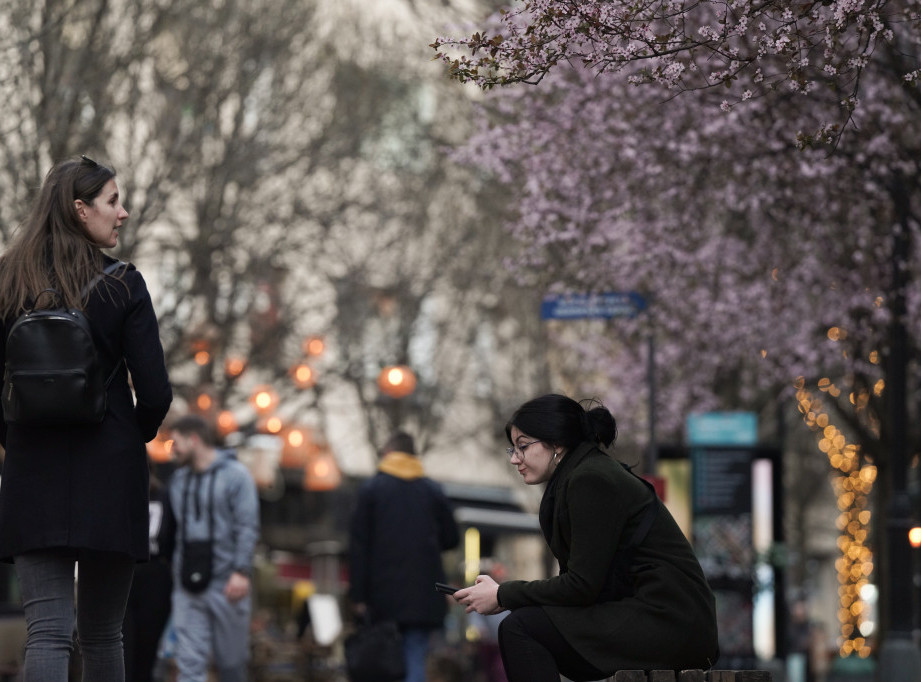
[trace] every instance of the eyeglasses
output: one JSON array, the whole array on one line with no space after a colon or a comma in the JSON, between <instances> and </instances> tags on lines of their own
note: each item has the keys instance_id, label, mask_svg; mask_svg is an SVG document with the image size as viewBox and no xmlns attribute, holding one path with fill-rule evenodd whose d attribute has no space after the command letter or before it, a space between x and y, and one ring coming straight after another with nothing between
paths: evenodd
<instances>
[{"instance_id":1,"label":"eyeglasses","mask_svg":"<svg viewBox=\"0 0 921 682\"><path fill-rule=\"evenodd\" d=\"M510 459L517 454L519 459L523 460L525 455L525 450L530 446L536 443L543 442L539 440L535 440L518 446L507 447L506 452Z\"/></svg>"}]
</instances>

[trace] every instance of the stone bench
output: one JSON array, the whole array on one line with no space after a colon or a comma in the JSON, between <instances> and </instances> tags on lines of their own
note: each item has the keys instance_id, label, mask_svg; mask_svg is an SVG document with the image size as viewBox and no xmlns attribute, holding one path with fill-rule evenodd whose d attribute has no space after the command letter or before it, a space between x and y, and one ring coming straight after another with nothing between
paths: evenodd
<instances>
[{"instance_id":1,"label":"stone bench","mask_svg":"<svg viewBox=\"0 0 921 682\"><path fill-rule=\"evenodd\" d=\"M607 678L611 682L772 682L772 673L768 671L698 670L688 670L677 672L670 670L655 670L651 671L631 670L623 670L615 673L612 678Z\"/></svg>"}]
</instances>

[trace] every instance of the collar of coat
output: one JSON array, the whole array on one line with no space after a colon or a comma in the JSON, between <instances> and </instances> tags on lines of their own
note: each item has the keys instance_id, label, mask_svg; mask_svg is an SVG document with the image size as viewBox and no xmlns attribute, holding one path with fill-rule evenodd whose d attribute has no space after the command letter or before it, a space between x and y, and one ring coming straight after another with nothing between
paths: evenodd
<instances>
[{"instance_id":1,"label":"collar of coat","mask_svg":"<svg viewBox=\"0 0 921 682\"><path fill-rule=\"evenodd\" d=\"M381 460L378 467L379 471L389 474L402 479L411 480L425 476L422 464L417 457L407 453L394 451L387 453Z\"/></svg>"},{"instance_id":2,"label":"collar of coat","mask_svg":"<svg viewBox=\"0 0 921 682\"><path fill-rule=\"evenodd\" d=\"M605 454L593 442L584 441L573 448L562 458L551 476L551 480L563 476L559 472L568 470L575 467L579 463L590 455Z\"/></svg>"}]
</instances>

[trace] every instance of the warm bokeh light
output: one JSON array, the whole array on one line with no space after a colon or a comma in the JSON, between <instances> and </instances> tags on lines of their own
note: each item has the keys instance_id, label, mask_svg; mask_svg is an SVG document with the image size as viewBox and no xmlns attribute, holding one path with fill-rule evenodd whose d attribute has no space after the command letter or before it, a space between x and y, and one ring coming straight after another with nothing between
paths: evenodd
<instances>
[{"instance_id":1,"label":"warm bokeh light","mask_svg":"<svg viewBox=\"0 0 921 682\"><path fill-rule=\"evenodd\" d=\"M909 530L908 536L909 540L912 547L917 548L921 547L921 527L914 527Z\"/></svg>"},{"instance_id":2,"label":"warm bokeh light","mask_svg":"<svg viewBox=\"0 0 921 682\"><path fill-rule=\"evenodd\" d=\"M235 417L231 411L227 410L223 410L219 414L216 421L217 421L218 430L221 435L226 435L236 430L238 425Z\"/></svg>"},{"instance_id":3,"label":"warm bokeh light","mask_svg":"<svg viewBox=\"0 0 921 682\"><path fill-rule=\"evenodd\" d=\"M297 429L292 429L288 434L287 441L290 446L294 448L299 448L304 443L305 439L304 434L301 430Z\"/></svg>"},{"instance_id":4,"label":"warm bokeh light","mask_svg":"<svg viewBox=\"0 0 921 682\"><path fill-rule=\"evenodd\" d=\"M306 490L319 491L333 490L341 484L341 473L333 455L329 449L324 448L319 450L309 458L305 470L304 486Z\"/></svg>"},{"instance_id":5,"label":"warm bokeh light","mask_svg":"<svg viewBox=\"0 0 921 682\"><path fill-rule=\"evenodd\" d=\"M237 377L241 375L245 369L246 365L245 361L241 358L237 357L228 357L225 361L225 374L229 377Z\"/></svg>"},{"instance_id":6,"label":"warm bokeh light","mask_svg":"<svg viewBox=\"0 0 921 682\"><path fill-rule=\"evenodd\" d=\"M876 466L861 460L859 447L853 443L848 443L844 433L833 425L820 397L805 388L805 380L800 376L796 381L798 408L808 426L819 434L818 448L828 456L829 462L837 474L833 480L839 514L835 524L840 533L836 543L841 555L835 562L839 585L839 599L838 618L840 622L839 653L843 656L854 654L864 658L870 655L871 649L861 635L871 631L874 627L868 597L872 592L869 578L874 571L873 555L866 543L872 516L869 499L877 474ZM836 397L840 392L827 377L818 382L819 390ZM864 391L850 398L860 408L864 403L868 393ZM918 540L921 544L921 527Z\"/></svg>"},{"instance_id":7,"label":"warm bokeh light","mask_svg":"<svg viewBox=\"0 0 921 682\"><path fill-rule=\"evenodd\" d=\"M169 462L172 458L172 449L173 441L164 434L158 433L156 437L151 441L147 443L147 453L150 459L156 462Z\"/></svg>"},{"instance_id":8,"label":"warm bokeh light","mask_svg":"<svg viewBox=\"0 0 921 682\"><path fill-rule=\"evenodd\" d=\"M315 336L306 338L303 344L303 349L306 354L312 356L317 356L322 354L325 349L325 342L322 337Z\"/></svg>"},{"instance_id":9,"label":"warm bokeh light","mask_svg":"<svg viewBox=\"0 0 921 682\"><path fill-rule=\"evenodd\" d=\"M315 373L309 365L303 363L293 367L292 374L296 385L301 388L307 388L312 387L315 383Z\"/></svg>"},{"instance_id":10,"label":"warm bokeh light","mask_svg":"<svg viewBox=\"0 0 921 682\"><path fill-rule=\"evenodd\" d=\"M403 364L398 366L389 366L382 369L378 377L378 386L382 393L394 398L402 398L412 394L416 387L416 379L415 375L411 369Z\"/></svg>"},{"instance_id":11,"label":"warm bokeh light","mask_svg":"<svg viewBox=\"0 0 921 682\"><path fill-rule=\"evenodd\" d=\"M292 468L306 466L309 457L318 451L318 447L313 441L313 432L309 427L302 425L288 424L280 435L283 437L281 460L281 466Z\"/></svg>"},{"instance_id":12,"label":"warm bokeh light","mask_svg":"<svg viewBox=\"0 0 921 682\"><path fill-rule=\"evenodd\" d=\"M209 352L205 350L200 350L195 353L194 358L195 363L201 366L207 365L210 362L211 356Z\"/></svg>"},{"instance_id":13,"label":"warm bokeh light","mask_svg":"<svg viewBox=\"0 0 921 682\"><path fill-rule=\"evenodd\" d=\"M465 584L472 584L481 571L481 538L479 530L475 527L469 527L464 534L464 550Z\"/></svg>"},{"instance_id":14,"label":"warm bokeh light","mask_svg":"<svg viewBox=\"0 0 921 682\"><path fill-rule=\"evenodd\" d=\"M258 411L263 412L267 411L273 407L277 401L277 396L269 387L263 387L253 392L252 399L254 405Z\"/></svg>"},{"instance_id":15,"label":"warm bokeh light","mask_svg":"<svg viewBox=\"0 0 921 682\"><path fill-rule=\"evenodd\" d=\"M270 433L276 434L280 432L283 428L283 424L282 420L278 417L273 416L266 420L265 426L266 430Z\"/></svg>"},{"instance_id":16,"label":"warm bokeh light","mask_svg":"<svg viewBox=\"0 0 921 682\"><path fill-rule=\"evenodd\" d=\"M203 411L207 411L212 407L213 401L210 395L206 393L202 393L197 396L196 403L199 410Z\"/></svg>"}]
</instances>

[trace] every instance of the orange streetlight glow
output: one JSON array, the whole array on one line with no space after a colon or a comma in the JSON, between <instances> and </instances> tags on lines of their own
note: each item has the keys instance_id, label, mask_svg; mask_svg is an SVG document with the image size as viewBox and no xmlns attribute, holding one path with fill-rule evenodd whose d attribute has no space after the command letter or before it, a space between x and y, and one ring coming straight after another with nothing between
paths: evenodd
<instances>
[{"instance_id":1,"label":"orange streetlight glow","mask_svg":"<svg viewBox=\"0 0 921 682\"><path fill-rule=\"evenodd\" d=\"M296 384L301 388L309 388L315 384L315 374L311 367L306 364L299 364L293 369L292 373Z\"/></svg>"},{"instance_id":2,"label":"orange streetlight glow","mask_svg":"<svg viewBox=\"0 0 921 682\"><path fill-rule=\"evenodd\" d=\"M917 548L921 547L921 527L914 527L909 530L908 536L909 540L912 547Z\"/></svg>"},{"instance_id":3,"label":"orange streetlight glow","mask_svg":"<svg viewBox=\"0 0 921 682\"><path fill-rule=\"evenodd\" d=\"M252 399L255 406L259 411L264 412L272 408L276 401L276 398L273 392L267 388L261 388L254 393Z\"/></svg>"},{"instance_id":4,"label":"orange streetlight glow","mask_svg":"<svg viewBox=\"0 0 921 682\"><path fill-rule=\"evenodd\" d=\"M156 437L147 444L147 453L153 461L160 462L169 462L172 456L171 452L173 443L171 439L166 438L162 433L158 433Z\"/></svg>"},{"instance_id":5,"label":"orange streetlight glow","mask_svg":"<svg viewBox=\"0 0 921 682\"><path fill-rule=\"evenodd\" d=\"M325 349L325 341L320 337L308 337L304 342L303 349L305 353L311 356L317 356L323 353Z\"/></svg>"},{"instance_id":6,"label":"orange streetlight glow","mask_svg":"<svg viewBox=\"0 0 921 682\"><path fill-rule=\"evenodd\" d=\"M230 377L237 377L245 370L245 361L238 357L228 357L225 362L225 374Z\"/></svg>"},{"instance_id":7,"label":"orange streetlight glow","mask_svg":"<svg viewBox=\"0 0 921 682\"><path fill-rule=\"evenodd\" d=\"M291 447L297 448L303 445L305 439L303 432L298 429L292 429L289 433L287 439L288 442Z\"/></svg>"},{"instance_id":8,"label":"orange streetlight glow","mask_svg":"<svg viewBox=\"0 0 921 682\"><path fill-rule=\"evenodd\" d=\"M223 434L232 433L237 427L237 423L233 413L228 410L224 410L217 416L217 424L220 431Z\"/></svg>"},{"instance_id":9,"label":"orange streetlight glow","mask_svg":"<svg viewBox=\"0 0 921 682\"><path fill-rule=\"evenodd\" d=\"M311 457L305 469L304 489L315 491L332 490L339 486L341 482L341 473L331 451L323 449Z\"/></svg>"},{"instance_id":10,"label":"orange streetlight glow","mask_svg":"<svg viewBox=\"0 0 921 682\"><path fill-rule=\"evenodd\" d=\"M416 384L416 379L415 375L409 367L404 365L397 366L389 366L382 369L378 377L378 386L382 393L391 397L398 398L402 398L408 396L415 390Z\"/></svg>"}]
</instances>

